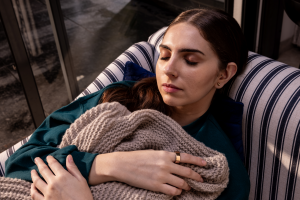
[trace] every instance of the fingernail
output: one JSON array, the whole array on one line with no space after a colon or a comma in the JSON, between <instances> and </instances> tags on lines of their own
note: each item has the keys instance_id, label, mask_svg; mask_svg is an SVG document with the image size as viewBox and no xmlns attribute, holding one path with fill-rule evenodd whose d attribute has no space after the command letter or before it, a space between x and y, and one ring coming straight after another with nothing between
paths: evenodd
<instances>
[{"instance_id":1,"label":"fingernail","mask_svg":"<svg viewBox=\"0 0 300 200\"><path fill-rule=\"evenodd\" d=\"M204 160L202 160L202 164L205 165L206 165L206 161Z\"/></svg>"},{"instance_id":2,"label":"fingernail","mask_svg":"<svg viewBox=\"0 0 300 200\"><path fill-rule=\"evenodd\" d=\"M34 162L36 165L38 161L38 157L37 156L34 160Z\"/></svg>"},{"instance_id":3,"label":"fingernail","mask_svg":"<svg viewBox=\"0 0 300 200\"><path fill-rule=\"evenodd\" d=\"M73 163L73 160L71 155L68 156L68 161L69 163Z\"/></svg>"},{"instance_id":4,"label":"fingernail","mask_svg":"<svg viewBox=\"0 0 300 200\"><path fill-rule=\"evenodd\" d=\"M202 182L204 182L202 178L200 178L200 182L204 183Z\"/></svg>"}]
</instances>

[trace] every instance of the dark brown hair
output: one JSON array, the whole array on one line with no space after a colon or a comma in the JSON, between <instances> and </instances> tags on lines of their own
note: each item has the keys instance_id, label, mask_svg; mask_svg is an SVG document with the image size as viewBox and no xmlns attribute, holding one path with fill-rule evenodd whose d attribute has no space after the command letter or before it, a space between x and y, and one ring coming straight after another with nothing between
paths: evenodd
<instances>
[{"instance_id":1,"label":"dark brown hair","mask_svg":"<svg viewBox=\"0 0 300 200\"><path fill-rule=\"evenodd\" d=\"M192 9L182 13L171 23L166 32L173 26L180 23L188 23L196 27L204 39L208 41L220 60L219 66L220 70L226 69L228 63L233 62L237 64L238 69L236 74L233 79L243 71L246 64L248 52L242 31L235 19L225 12L220 10L196 9ZM146 78L136 83L133 88L123 87L107 89L100 100L100 102L110 102L115 101L119 102L125 106L131 111L142 109L155 109L169 116L171 115L171 107L165 104L159 92L157 85L156 78Z\"/></svg>"},{"instance_id":2,"label":"dark brown hair","mask_svg":"<svg viewBox=\"0 0 300 200\"><path fill-rule=\"evenodd\" d=\"M116 101L127 107L128 110L132 112L137 110L144 109L152 109L157 110L169 116L171 115L171 107L165 104L159 91L157 86L156 77L152 77L148 78L145 78L136 83L132 88L127 87L123 87L111 88L107 90L103 93L102 97L99 102L100 103L111 102Z\"/></svg>"}]
</instances>

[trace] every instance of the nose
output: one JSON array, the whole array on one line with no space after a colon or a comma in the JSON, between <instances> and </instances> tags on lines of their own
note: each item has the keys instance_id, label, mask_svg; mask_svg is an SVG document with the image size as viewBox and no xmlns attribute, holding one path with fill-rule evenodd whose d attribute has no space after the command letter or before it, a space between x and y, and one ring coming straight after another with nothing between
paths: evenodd
<instances>
[{"instance_id":1,"label":"nose","mask_svg":"<svg viewBox=\"0 0 300 200\"><path fill-rule=\"evenodd\" d=\"M169 61L165 63L163 70L164 73L171 78L177 78L178 76L177 64L179 64L175 61L177 60L172 58L172 57L168 60Z\"/></svg>"}]
</instances>

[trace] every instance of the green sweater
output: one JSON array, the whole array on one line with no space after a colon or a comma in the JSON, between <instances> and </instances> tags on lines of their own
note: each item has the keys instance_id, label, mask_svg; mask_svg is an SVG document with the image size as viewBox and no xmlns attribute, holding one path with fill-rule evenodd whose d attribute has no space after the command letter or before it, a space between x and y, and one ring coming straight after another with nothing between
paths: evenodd
<instances>
[{"instance_id":1,"label":"green sweater","mask_svg":"<svg viewBox=\"0 0 300 200\"><path fill-rule=\"evenodd\" d=\"M79 152L76 146L72 145L61 149L57 148L60 143L65 132L75 120L88 110L97 105L101 96L106 89L116 87L131 87L137 82L131 81L123 81L114 83L99 91L83 97L56 111L49 115L41 125L36 130L32 135L28 142L15 152L6 162L5 176L7 177L23 179L28 181L32 181L30 171L37 168L34 162L34 157L39 157L43 159L46 164L47 155L53 155L66 169L66 159L67 155L71 154L82 175L88 180L89 173L94 159L97 154L83 152ZM250 181L246 170L244 166L229 139L221 129L211 114L208 112L189 125L183 127L184 130L197 140L202 142L209 147L225 154L228 161L230 170L229 183L226 189L217 200L225 199L236 200L247 200L250 189Z\"/></svg>"}]
</instances>

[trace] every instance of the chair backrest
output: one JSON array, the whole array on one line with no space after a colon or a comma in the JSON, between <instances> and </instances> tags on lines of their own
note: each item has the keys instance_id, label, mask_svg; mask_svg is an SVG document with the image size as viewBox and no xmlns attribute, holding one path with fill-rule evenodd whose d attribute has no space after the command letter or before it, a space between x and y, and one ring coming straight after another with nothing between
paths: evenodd
<instances>
[{"instance_id":1,"label":"chair backrest","mask_svg":"<svg viewBox=\"0 0 300 200\"><path fill-rule=\"evenodd\" d=\"M245 71L235 79L231 87L228 95L233 99L244 104L243 122L243 141L245 156L245 165L250 177L251 187L249 199L257 200L261 199L276 200L282 199L283 200L300 199L300 170L298 171L300 164L300 102L300 70L279 62L252 52L249 52L247 65ZM148 42L154 46L154 66L159 56L159 46L163 38L166 26L149 37Z\"/></svg>"},{"instance_id":2,"label":"chair backrest","mask_svg":"<svg viewBox=\"0 0 300 200\"><path fill-rule=\"evenodd\" d=\"M250 53L247 67L245 72L237 77L230 91L229 96L237 101L244 102L243 127L243 136L246 167L250 176L251 186L251 199L300 199L300 177L298 174L298 170L300 163L299 153L300 137L300 70L257 54Z\"/></svg>"}]
</instances>

